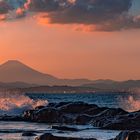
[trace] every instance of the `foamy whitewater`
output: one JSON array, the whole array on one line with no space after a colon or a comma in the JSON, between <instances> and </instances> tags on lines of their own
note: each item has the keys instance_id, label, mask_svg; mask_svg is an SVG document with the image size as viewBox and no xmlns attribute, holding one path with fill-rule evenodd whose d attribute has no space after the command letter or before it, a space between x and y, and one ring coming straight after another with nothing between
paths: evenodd
<instances>
[{"instance_id":1,"label":"foamy whitewater","mask_svg":"<svg viewBox=\"0 0 140 140\"><path fill-rule=\"evenodd\" d=\"M0 93L0 115L18 115L22 114L25 110L32 109L38 106L45 106L49 103L48 102L47 100L42 100L38 99L34 100L30 98L29 97L17 92L12 93L6 92L2 93Z\"/></svg>"},{"instance_id":2,"label":"foamy whitewater","mask_svg":"<svg viewBox=\"0 0 140 140\"><path fill-rule=\"evenodd\" d=\"M140 97L138 92L130 93L105 93L83 94L45 94L39 93L34 94L32 93L28 94L26 93L24 94L16 92L1 92L0 95L0 115L21 115L25 110L32 109L38 106L42 105L44 106L51 102L66 102L70 101L73 102L80 101L89 103L96 104L99 106L115 107L116 108L120 107L128 111L135 111L140 110ZM92 138L94 137L98 140L107 140L116 137L120 132L121 131L105 130L95 129L94 127L89 125L80 126L76 125L71 127L77 127L75 128L81 129L81 131L75 132L66 132L60 133L60 132L56 130L51 128L51 125L37 123L21 122L6 122L0 121L0 139L7 140L12 140L10 139L19 140L33 140L36 138L34 137L23 137L22 134L23 132L32 131L36 131L36 135L40 135L47 132L57 136L73 137Z\"/></svg>"},{"instance_id":3,"label":"foamy whitewater","mask_svg":"<svg viewBox=\"0 0 140 140\"><path fill-rule=\"evenodd\" d=\"M23 94L16 92L1 92L0 95L0 115L18 115L22 114L25 110L32 109L38 106L45 106L50 102L62 102L62 101L66 102L70 101L73 102L79 101L86 102L92 104L96 104L99 106L104 106L117 108L119 107L131 112L134 111L140 110L140 96L138 92L130 93L104 93L84 94L43 94L39 93L33 94Z\"/></svg>"}]
</instances>

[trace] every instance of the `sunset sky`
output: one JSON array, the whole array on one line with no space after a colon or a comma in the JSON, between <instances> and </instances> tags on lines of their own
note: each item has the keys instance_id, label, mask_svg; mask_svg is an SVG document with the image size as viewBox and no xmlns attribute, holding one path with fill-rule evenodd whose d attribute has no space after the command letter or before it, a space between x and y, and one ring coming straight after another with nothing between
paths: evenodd
<instances>
[{"instance_id":1,"label":"sunset sky","mask_svg":"<svg viewBox=\"0 0 140 140\"><path fill-rule=\"evenodd\" d=\"M129 79L140 79L140 0L44 0L0 0L0 64L8 60L15 59L20 61L42 72L51 74L57 77L64 78L78 78L101 79L126 80Z\"/></svg>"}]
</instances>

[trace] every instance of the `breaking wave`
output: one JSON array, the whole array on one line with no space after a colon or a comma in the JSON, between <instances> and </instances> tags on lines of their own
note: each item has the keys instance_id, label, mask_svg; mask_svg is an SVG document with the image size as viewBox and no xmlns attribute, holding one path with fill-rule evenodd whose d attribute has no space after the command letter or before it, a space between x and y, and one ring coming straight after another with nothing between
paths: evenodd
<instances>
[{"instance_id":1,"label":"breaking wave","mask_svg":"<svg viewBox=\"0 0 140 140\"><path fill-rule=\"evenodd\" d=\"M48 104L48 101L47 100L43 100L37 99L39 100L34 100L23 94L21 94L17 92L12 93L10 92L3 92L1 93L0 91L0 115L18 115L22 114L25 110L32 109L38 106L44 106Z\"/></svg>"},{"instance_id":2,"label":"breaking wave","mask_svg":"<svg viewBox=\"0 0 140 140\"><path fill-rule=\"evenodd\" d=\"M132 91L131 95L125 96L127 97L120 98L120 106L124 109L130 112L137 111L139 111L140 109L140 89L134 89L136 90Z\"/></svg>"},{"instance_id":3,"label":"breaking wave","mask_svg":"<svg viewBox=\"0 0 140 140\"><path fill-rule=\"evenodd\" d=\"M18 115L22 114L25 110L32 109L33 109L38 106L46 106L48 103L48 99L50 103L51 102L72 101L82 101L84 102L96 104L100 106L115 107L119 107L127 111L131 112L140 110L140 90L134 91L136 92L125 94L116 94L118 95L110 94L95 94L89 94L85 96L84 94L78 94L72 95L74 94L69 94L65 95L65 94L60 95L42 94L24 94L17 91L18 92L12 91L4 91L0 92L0 116L3 115Z\"/></svg>"}]
</instances>

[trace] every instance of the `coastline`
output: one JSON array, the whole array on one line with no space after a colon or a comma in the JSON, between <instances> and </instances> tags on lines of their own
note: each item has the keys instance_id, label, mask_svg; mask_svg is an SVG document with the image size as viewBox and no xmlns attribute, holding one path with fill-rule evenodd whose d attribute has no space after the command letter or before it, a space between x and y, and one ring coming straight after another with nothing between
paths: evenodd
<instances>
[{"instance_id":1,"label":"coastline","mask_svg":"<svg viewBox=\"0 0 140 140\"><path fill-rule=\"evenodd\" d=\"M91 131L92 129L96 130L105 131L114 131L118 132L117 134L122 131L126 131L128 135L131 132L135 131L139 132L140 130L140 111L132 112L127 112L120 108L116 108L100 107L94 104L89 104L82 102L61 102L59 103L50 103L46 106L39 106L34 109L25 111L22 115L18 116L1 116L0 118L0 122L4 121L7 122L22 122L44 124L51 126L52 131L53 130L57 130L59 132L56 136L51 133L51 131L42 132L41 136L39 136L36 133L41 133L41 132L35 130L29 131L21 131L23 137L24 136L29 137L38 136L36 140L46 140L41 137L43 135L46 139L47 140L51 140L51 139L56 140L62 139L62 138L67 140L68 138L69 137L64 135L65 132L73 132L77 133L86 131L87 133ZM77 126L89 126L85 129L76 127ZM77 140L82 139L78 137L74 138L70 140ZM87 140L90 138L89 137L83 139L83 140ZM93 135L92 139L96 139ZM15 132L19 134L19 131ZM90 126L91 128L88 127Z\"/></svg>"}]
</instances>

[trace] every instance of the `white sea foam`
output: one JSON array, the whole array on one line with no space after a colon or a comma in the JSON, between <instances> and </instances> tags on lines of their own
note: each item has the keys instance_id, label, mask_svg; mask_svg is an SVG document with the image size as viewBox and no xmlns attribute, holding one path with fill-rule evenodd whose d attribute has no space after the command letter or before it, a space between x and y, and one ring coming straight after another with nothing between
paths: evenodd
<instances>
[{"instance_id":1,"label":"white sea foam","mask_svg":"<svg viewBox=\"0 0 140 140\"><path fill-rule=\"evenodd\" d=\"M120 99L120 106L124 109L130 112L137 111L139 111L140 109L140 89L136 89L132 91L131 95L127 96L125 96L125 97Z\"/></svg>"},{"instance_id":2,"label":"white sea foam","mask_svg":"<svg viewBox=\"0 0 140 140\"><path fill-rule=\"evenodd\" d=\"M5 115L3 114L12 115L18 115L22 113L24 111L30 109L32 109L38 106L42 106L42 105L44 106L48 104L48 101L46 100L34 100L25 95L20 93L10 92L4 92L0 93L0 115Z\"/></svg>"}]
</instances>

